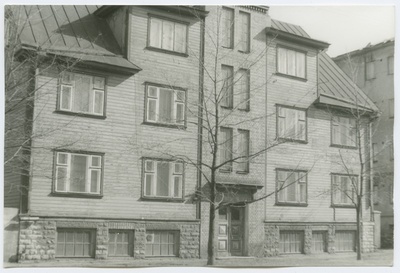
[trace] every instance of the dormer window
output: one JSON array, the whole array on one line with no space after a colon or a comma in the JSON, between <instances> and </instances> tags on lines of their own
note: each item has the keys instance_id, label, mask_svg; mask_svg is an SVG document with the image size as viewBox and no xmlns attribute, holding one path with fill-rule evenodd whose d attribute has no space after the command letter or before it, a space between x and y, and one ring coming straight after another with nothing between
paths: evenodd
<instances>
[{"instance_id":1,"label":"dormer window","mask_svg":"<svg viewBox=\"0 0 400 273\"><path fill-rule=\"evenodd\" d=\"M281 74L292 76L300 78L306 78L306 56L305 52L290 49L281 47L278 47L277 50L278 54L277 59L277 72Z\"/></svg>"},{"instance_id":2,"label":"dormer window","mask_svg":"<svg viewBox=\"0 0 400 273\"><path fill-rule=\"evenodd\" d=\"M176 52L186 54L187 52L187 30L188 26L186 24L167 20L154 17L150 17L149 22L149 39L148 43L149 47L153 48L162 49L168 51Z\"/></svg>"}]
</instances>

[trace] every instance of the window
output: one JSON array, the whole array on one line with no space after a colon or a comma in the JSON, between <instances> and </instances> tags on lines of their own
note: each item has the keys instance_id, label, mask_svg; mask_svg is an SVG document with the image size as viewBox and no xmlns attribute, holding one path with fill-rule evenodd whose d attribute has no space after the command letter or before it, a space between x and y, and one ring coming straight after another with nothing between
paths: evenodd
<instances>
[{"instance_id":1,"label":"window","mask_svg":"<svg viewBox=\"0 0 400 273\"><path fill-rule=\"evenodd\" d=\"M280 234L280 245L279 243L280 249L280 253L303 253L304 232L305 231L281 231Z\"/></svg>"},{"instance_id":2,"label":"window","mask_svg":"<svg viewBox=\"0 0 400 273\"><path fill-rule=\"evenodd\" d=\"M355 231L336 231L335 238L335 250L338 252L348 252L355 251L355 235L356 235Z\"/></svg>"},{"instance_id":3,"label":"window","mask_svg":"<svg viewBox=\"0 0 400 273\"><path fill-rule=\"evenodd\" d=\"M144 161L144 196L147 197L170 198L177 198L181 199L183 190L183 177L184 169L183 163L175 161L166 161L146 159Z\"/></svg>"},{"instance_id":4,"label":"window","mask_svg":"<svg viewBox=\"0 0 400 273\"><path fill-rule=\"evenodd\" d=\"M373 161L373 162L377 162L378 160L377 161L378 150L378 146L377 148L378 144L377 143L373 143L372 145Z\"/></svg>"},{"instance_id":5,"label":"window","mask_svg":"<svg viewBox=\"0 0 400 273\"><path fill-rule=\"evenodd\" d=\"M238 130L238 140L239 138L238 145L238 157L244 157L238 160L237 171L240 172L249 172L249 148L250 132L247 130Z\"/></svg>"},{"instance_id":6,"label":"window","mask_svg":"<svg viewBox=\"0 0 400 273\"><path fill-rule=\"evenodd\" d=\"M375 205L379 203L379 189L378 185L374 185L373 188L373 202Z\"/></svg>"},{"instance_id":7,"label":"window","mask_svg":"<svg viewBox=\"0 0 400 273\"><path fill-rule=\"evenodd\" d=\"M327 233L323 231L318 231L314 232L313 230L312 235L312 253L320 253L327 252L326 241Z\"/></svg>"},{"instance_id":8,"label":"window","mask_svg":"<svg viewBox=\"0 0 400 273\"><path fill-rule=\"evenodd\" d=\"M94 257L95 235L94 230L78 230L80 229L73 230L61 229L57 229L57 242L56 257Z\"/></svg>"},{"instance_id":9,"label":"window","mask_svg":"<svg viewBox=\"0 0 400 273\"><path fill-rule=\"evenodd\" d=\"M150 48L151 47L182 53L187 53L187 25L180 23L152 17L150 19L149 44Z\"/></svg>"},{"instance_id":10,"label":"window","mask_svg":"<svg viewBox=\"0 0 400 273\"><path fill-rule=\"evenodd\" d=\"M82 74L66 72L62 74L60 87L59 110L77 113L81 113L102 116L104 115L104 110L105 78L102 77L92 76Z\"/></svg>"},{"instance_id":11,"label":"window","mask_svg":"<svg viewBox=\"0 0 400 273\"><path fill-rule=\"evenodd\" d=\"M356 123L355 119L343 117L334 117L333 116L331 126L332 124L332 143L333 145L337 145L351 147L356 147Z\"/></svg>"},{"instance_id":12,"label":"window","mask_svg":"<svg viewBox=\"0 0 400 273\"><path fill-rule=\"evenodd\" d=\"M179 250L179 231L152 231L150 230L146 232L146 256L178 256Z\"/></svg>"},{"instance_id":13,"label":"window","mask_svg":"<svg viewBox=\"0 0 400 273\"><path fill-rule=\"evenodd\" d=\"M178 125L185 125L185 105L186 101L185 99L186 95L184 90L175 90L167 88L148 85L147 88L147 99L146 120L147 122L167 124Z\"/></svg>"},{"instance_id":14,"label":"window","mask_svg":"<svg viewBox=\"0 0 400 273\"><path fill-rule=\"evenodd\" d=\"M221 92L222 92L221 100L221 106L229 108L233 108L233 67L224 65L222 65L221 68L222 74L223 84Z\"/></svg>"},{"instance_id":15,"label":"window","mask_svg":"<svg viewBox=\"0 0 400 273\"><path fill-rule=\"evenodd\" d=\"M133 256L133 243L134 239L133 235L133 231L123 230L111 230L109 231L108 252L108 256Z\"/></svg>"},{"instance_id":16,"label":"window","mask_svg":"<svg viewBox=\"0 0 400 273\"><path fill-rule=\"evenodd\" d=\"M366 75L366 79L369 80L374 79L375 77L375 62L373 61L367 61L366 64L366 73L365 71Z\"/></svg>"},{"instance_id":17,"label":"window","mask_svg":"<svg viewBox=\"0 0 400 273\"><path fill-rule=\"evenodd\" d=\"M353 202L355 197L355 185L357 185L357 181L358 181L357 177L353 175L345 175L333 174L332 177L332 201L333 205L354 206Z\"/></svg>"},{"instance_id":18,"label":"window","mask_svg":"<svg viewBox=\"0 0 400 273\"><path fill-rule=\"evenodd\" d=\"M220 134L219 138L220 142L219 148L220 152L220 164L232 160L233 142L233 132L232 128L227 128L221 127L220 130ZM220 170L225 171L232 171L232 162L229 162L221 167Z\"/></svg>"},{"instance_id":19,"label":"window","mask_svg":"<svg viewBox=\"0 0 400 273\"><path fill-rule=\"evenodd\" d=\"M101 194L102 169L103 159L101 155L95 155L61 152L56 152L56 167L55 192L60 193L83 193L97 195Z\"/></svg>"},{"instance_id":20,"label":"window","mask_svg":"<svg viewBox=\"0 0 400 273\"><path fill-rule=\"evenodd\" d=\"M394 99L389 99L389 118L394 118Z\"/></svg>"},{"instance_id":21,"label":"window","mask_svg":"<svg viewBox=\"0 0 400 273\"><path fill-rule=\"evenodd\" d=\"M279 106L278 105L277 111L278 109L278 138L288 139L295 140L306 141L306 112L303 110L301 110Z\"/></svg>"},{"instance_id":22,"label":"window","mask_svg":"<svg viewBox=\"0 0 400 273\"><path fill-rule=\"evenodd\" d=\"M229 8L224 7L222 8L221 21L221 30L220 32L222 39L221 43L223 47L232 48L233 48L234 38L234 10Z\"/></svg>"},{"instance_id":23,"label":"window","mask_svg":"<svg viewBox=\"0 0 400 273\"><path fill-rule=\"evenodd\" d=\"M394 56L389 56L387 60L388 62L388 74L393 74L394 72Z\"/></svg>"},{"instance_id":24,"label":"window","mask_svg":"<svg viewBox=\"0 0 400 273\"><path fill-rule=\"evenodd\" d=\"M277 170L277 183L276 187L277 197L277 204L281 203L286 204L284 203L291 204L307 204L307 173L303 171L289 170Z\"/></svg>"},{"instance_id":25,"label":"window","mask_svg":"<svg viewBox=\"0 0 400 273\"><path fill-rule=\"evenodd\" d=\"M301 78L306 78L306 54L303 52L293 50L285 48L278 47L278 72L284 74Z\"/></svg>"},{"instance_id":26,"label":"window","mask_svg":"<svg viewBox=\"0 0 400 273\"><path fill-rule=\"evenodd\" d=\"M243 52L249 52L250 50L250 15L251 14L240 11L239 14L240 35L240 39L239 50Z\"/></svg>"},{"instance_id":27,"label":"window","mask_svg":"<svg viewBox=\"0 0 400 273\"><path fill-rule=\"evenodd\" d=\"M238 109L248 111L249 109L250 101L250 71L245 69L239 69L237 75L238 75L238 79L237 84L239 93L237 94L239 98L238 107Z\"/></svg>"}]
</instances>

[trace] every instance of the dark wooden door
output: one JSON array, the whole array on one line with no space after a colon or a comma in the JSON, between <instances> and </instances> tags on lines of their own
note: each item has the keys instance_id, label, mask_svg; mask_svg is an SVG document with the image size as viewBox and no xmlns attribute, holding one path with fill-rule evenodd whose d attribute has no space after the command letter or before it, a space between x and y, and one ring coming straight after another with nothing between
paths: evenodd
<instances>
[{"instance_id":1,"label":"dark wooden door","mask_svg":"<svg viewBox=\"0 0 400 273\"><path fill-rule=\"evenodd\" d=\"M243 256L244 222L244 208L230 207L224 207L219 210L218 237L218 248L219 256Z\"/></svg>"}]
</instances>

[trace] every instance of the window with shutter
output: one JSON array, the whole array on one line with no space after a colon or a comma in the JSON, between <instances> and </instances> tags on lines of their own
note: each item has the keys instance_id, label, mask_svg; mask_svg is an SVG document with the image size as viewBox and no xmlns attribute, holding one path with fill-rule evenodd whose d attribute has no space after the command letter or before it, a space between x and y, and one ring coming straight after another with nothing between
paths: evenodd
<instances>
[{"instance_id":1,"label":"window with shutter","mask_svg":"<svg viewBox=\"0 0 400 273\"><path fill-rule=\"evenodd\" d=\"M245 12L240 11L239 14L240 34L240 39L239 50L243 52L249 52L250 50L250 14Z\"/></svg>"},{"instance_id":2,"label":"window with shutter","mask_svg":"<svg viewBox=\"0 0 400 273\"><path fill-rule=\"evenodd\" d=\"M248 111L250 108L250 70L243 69L239 69L237 73L238 80L237 81L237 89L235 97L238 97L237 107L239 110L243 110Z\"/></svg>"},{"instance_id":3,"label":"window with shutter","mask_svg":"<svg viewBox=\"0 0 400 273\"><path fill-rule=\"evenodd\" d=\"M234 129L230 128L221 127L220 130L219 142L220 160L220 164L232 160L233 148L233 130ZM232 171L232 162L229 162L220 168L220 170L225 171Z\"/></svg>"},{"instance_id":4,"label":"window with shutter","mask_svg":"<svg viewBox=\"0 0 400 273\"><path fill-rule=\"evenodd\" d=\"M223 7L221 13L220 31L221 41L221 46L229 48L233 48L234 40L234 10L229 8Z\"/></svg>"},{"instance_id":5,"label":"window with shutter","mask_svg":"<svg viewBox=\"0 0 400 273\"><path fill-rule=\"evenodd\" d=\"M221 67L222 77L222 88L220 98L220 105L224 107L231 108L233 107L233 87L234 83L233 74L233 67L231 66L222 65Z\"/></svg>"}]
</instances>

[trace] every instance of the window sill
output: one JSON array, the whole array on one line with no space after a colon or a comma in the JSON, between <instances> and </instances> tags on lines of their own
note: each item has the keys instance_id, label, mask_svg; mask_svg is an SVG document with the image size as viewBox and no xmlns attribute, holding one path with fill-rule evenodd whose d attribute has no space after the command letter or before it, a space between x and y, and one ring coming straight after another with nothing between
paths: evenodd
<instances>
[{"instance_id":1,"label":"window sill","mask_svg":"<svg viewBox=\"0 0 400 273\"><path fill-rule=\"evenodd\" d=\"M245 54L249 54L251 52L249 51L238 50L239 53Z\"/></svg>"},{"instance_id":2,"label":"window sill","mask_svg":"<svg viewBox=\"0 0 400 273\"><path fill-rule=\"evenodd\" d=\"M219 172L222 173L232 173L232 169L221 169L220 167Z\"/></svg>"},{"instance_id":3,"label":"window sill","mask_svg":"<svg viewBox=\"0 0 400 273\"><path fill-rule=\"evenodd\" d=\"M220 107L223 109L229 110L233 110L233 107L231 106L225 106L221 105Z\"/></svg>"},{"instance_id":4,"label":"window sill","mask_svg":"<svg viewBox=\"0 0 400 273\"><path fill-rule=\"evenodd\" d=\"M355 207L354 205L344 204L333 204L332 203L331 208L350 208L354 209Z\"/></svg>"},{"instance_id":5,"label":"window sill","mask_svg":"<svg viewBox=\"0 0 400 273\"><path fill-rule=\"evenodd\" d=\"M307 82L307 79L305 78L294 76L290 75L277 72L276 71L275 75L278 76L284 77L300 81Z\"/></svg>"},{"instance_id":6,"label":"window sill","mask_svg":"<svg viewBox=\"0 0 400 273\"><path fill-rule=\"evenodd\" d=\"M237 108L239 111L244 112L250 112L250 108L249 107L245 109L241 108Z\"/></svg>"},{"instance_id":7,"label":"window sill","mask_svg":"<svg viewBox=\"0 0 400 273\"><path fill-rule=\"evenodd\" d=\"M228 46L230 47L226 46L221 46L222 48L229 49L233 49L233 46Z\"/></svg>"},{"instance_id":8,"label":"window sill","mask_svg":"<svg viewBox=\"0 0 400 273\"><path fill-rule=\"evenodd\" d=\"M88 198L99 199L103 198L103 195L101 194L97 194L79 193L72 193L56 192L52 192L51 195L57 197L64 197L81 198Z\"/></svg>"},{"instance_id":9,"label":"window sill","mask_svg":"<svg viewBox=\"0 0 400 273\"><path fill-rule=\"evenodd\" d=\"M73 112L61 110L57 110L53 113L69 115L74 116L83 117L99 119L106 119L106 116L102 115L98 115L83 113Z\"/></svg>"},{"instance_id":10,"label":"window sill","mask_svg":"<svg viewBox=\"0 0 400 273\"><path fill-rule=\"evenodd\" d=\"M140 199L140 201L144 201L161 202L166 202L183 203L184 201L184 199L182 198L178 198L160 197L156 197L142 196Z\"/></svg>"},{"instance_id":11,"label":"window sill","mask_svg":"<svg viewBox=\"0 0 400 273\"><path fill-rule=\"evenodd\" d=\"M245 175L249 174L249 171L236 171L237 174Z\"/></svg>"},{"instance_id":12,"label":"window sill","mask_svg":"<svg viewBox=\"0 0 400 273\"><path fill-rule=\"evenodd\" d=\"M154 51L162 53L184 57L188 57L189 55L187 53L183 53L169 50L165 49L159 48L148 46L145 49L147 50Z\"/></svg>"},{"instance_id":13,"label":"window sill","mask_svg":"<svg viewBox=\"0 0 400 273\"><path fill-rule=\"evenodd\" d=\"M330 147L339 148L351 149L355 150L358 148L355 146L350 146L335 144L331 144Z\"/></svg>"},{"instance_id":14,"label":"window sill","mask_svg":"<svg viewBox=\"0 0 400 273\"><path fill-rule=\"evenodd\" d=\"M278 141L287 142L299 143L304 144L308 144L308 141L306 140L301 140L297 139L287 138L278 137L277 139Z\"/></svg>"},{"instance_id":15,"label":"window sill","mask_svg":"<svg viewBox=\"0 0 400 273\"><path fill-rule=\"evenodd\" d=\"M155 123L151 122L145 121L141 124L146 125L161 127L171 128L178 129L186 130L186 126L185 125L171 124L158 123L154 122Z\"/></svg>"},{"instance_id":16,"label":"window sill","mask_svg":"<svg viewBox=\"0 0 400 273\"><path fill-rule=\"evenodd\" d=\"M286 206L301 207L308 207L308 204L306 203L292 203L278 202L280 203L275 203L276 206Z\"/></svg>"}]
</instances>

